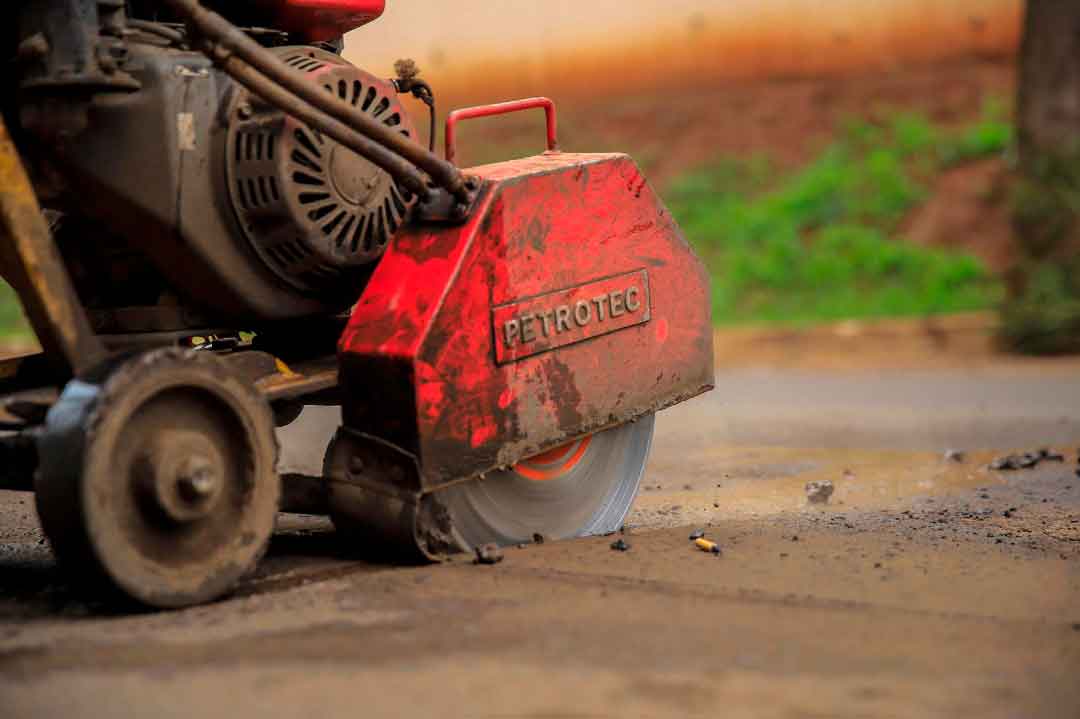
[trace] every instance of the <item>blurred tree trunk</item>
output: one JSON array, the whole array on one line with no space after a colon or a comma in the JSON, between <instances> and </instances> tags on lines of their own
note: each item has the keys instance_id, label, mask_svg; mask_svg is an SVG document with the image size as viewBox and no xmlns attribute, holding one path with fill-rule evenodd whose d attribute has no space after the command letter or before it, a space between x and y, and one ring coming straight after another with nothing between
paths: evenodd
<instances>
[{"instance_id":1,"label":"blurred tree trunk","mask_svg":"<svg viewBox=\"0 0 1080 719\"><path fill-rule=\"evenodd\" d=\"M1020 62L1020 77L1018 93L1020 151L1023 160L1035 160L1040 152L1075 146L1080 132L1080 4L1073 0L1028 0Z\"/></svg>"},{"instance_id":2,"label":"blurred tree trunk","mask_svg":"<svg viewBox=\"0 0 1080 719\"><path fill-rule=\"evenodd\" d=\"M1003 338L1016 350L1042 353L1080 351L1080 0L1028 0L1020 60L1017 111L1019 175L1013 199L1014 241L1018 263L1009 281L1010 292L1003 313Z\"/></svg>"}]
</instances>

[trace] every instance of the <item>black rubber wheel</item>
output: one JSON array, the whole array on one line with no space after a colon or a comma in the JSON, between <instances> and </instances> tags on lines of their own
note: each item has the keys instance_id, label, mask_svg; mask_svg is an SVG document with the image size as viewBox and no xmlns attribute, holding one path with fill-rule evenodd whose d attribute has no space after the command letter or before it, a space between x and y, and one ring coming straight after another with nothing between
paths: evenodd
<instances>
[{"instance_id":1,"label":"black rubber wheel","mask_svg":"<svg viewBox=\"0 0 1080 719\"><path fill-rule=\"evenodd\" d=\"M538 534L549 540L609 533L620 528L636 496L645 469L654 429L654 417L650 415L635 422L612 428L524 461L509 470L490 473L481 479L457 485L439 492L462 543L469 548L491 543L506 546L531 541Z\"/></svg>"},{"instance_id":2,"label":"black rubber wheel","mask_svg":"<svg viewBox=\"0 0 1080 719\"><path fill-rule=\"evenodd\" d=\"M86 588L129 598L148 607L175 608L212 600L228 592L264 553L274 526L281 488L276 472L277 448L271 409L254 388L231 375L218 359L206 353L166 349L144 353L119 365L99 384L76 380L69 383L49 413L39 445L41 461L35 487L37 509L46 535L59 560Z\"/></svg>"}]
</instances>

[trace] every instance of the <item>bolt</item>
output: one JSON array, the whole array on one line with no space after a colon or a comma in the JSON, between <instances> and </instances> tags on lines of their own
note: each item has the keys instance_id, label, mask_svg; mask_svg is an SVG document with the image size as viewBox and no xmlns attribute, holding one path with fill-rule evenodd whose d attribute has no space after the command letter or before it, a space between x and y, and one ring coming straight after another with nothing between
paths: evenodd
<instances>
[{"instance_id":1,"label":"bolt","mask_svg":"<svg viewBox=\"0 0 1080 719\"><path fill-rule=\"evenodd\" d=\"M176 479L179 495L190 502L196 502L203 501L212 496L217 488L218 482L217 477L209 461L204 458L193 458L187 462L178 474Z\"/></svg>"}]
</instances>

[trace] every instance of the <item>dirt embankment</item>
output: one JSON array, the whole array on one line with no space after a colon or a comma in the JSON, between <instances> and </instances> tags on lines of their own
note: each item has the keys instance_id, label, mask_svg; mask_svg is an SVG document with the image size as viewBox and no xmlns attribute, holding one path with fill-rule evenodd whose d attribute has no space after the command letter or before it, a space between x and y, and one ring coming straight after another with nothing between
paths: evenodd
<instances>
[{"instance_id":1,"label":"dirt embankment","mask_svg":"<svg viewBox=\"0 0 1080 719\"><path fill-rule=\"evenodd\" d=\"M1014 92L1015 72L1012 59L967 57L931 64L896 68L887 72L864 72L839 76L761 80L726 80L682 89L678 88L569 99L559 104L561 145L569 151L624 151L633 155L661 188L677 174L721 157L767 155L781 170L808 161L827 144L844 122L852 118L883 119L897 111L922 113L938 125L958 125L977 118L989 99L1010 102ZM537 150L542 142L543 119L538 115L495 118L465 125L460 132L460 154L463 165L487 162Z\"/></svg>"},{"instance_id":2,"label":"dirt embankment","mask_svg":"<svg viewBox=\"0 0 1080 719\"><path fill-rule=\"evenodd\" d=\"M680 173L724 158L766 156L777 172L794 169L816 157L850 118L884 121L897 112L920 113L940 127L957 127L977 119L990 101L1010 106L1015 90L1015 70L1012 58L967 56L929 64L818 77L757 80L724 80L691 87L570 98L560 103L561 145L570 151L622 151L631 154L662 192ZM917 243L962 249L979 255L993 271L1009 266L1008 168L1002 157L948 170L931 185L927 201L909 216L898 234ZM516 116L482 121L464 126L459 143L462 164L478 164L534 153L542 147L542 117Z\"/></svg>"}]
</instances>

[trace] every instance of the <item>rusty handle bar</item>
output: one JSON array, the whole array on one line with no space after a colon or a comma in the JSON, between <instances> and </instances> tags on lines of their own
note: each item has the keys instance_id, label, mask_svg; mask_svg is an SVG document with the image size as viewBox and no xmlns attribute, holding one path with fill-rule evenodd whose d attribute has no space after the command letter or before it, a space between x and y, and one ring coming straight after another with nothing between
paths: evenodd
<instances>
[{"instance_id":1,"label":"rusty handle bar","mask_svg":"<svg viewBox=\"0 0 1080 719\"><path fill-rule=\"evenodd\" d=\"M558 151L557 128L557 117L554 101L545 97L536 97L521 100L464 108L451 112L446 121L445 134L445 158L447 162L454 163L456 155L456 125L464 120L508 114L531 109L543 108L545 110L547 129L547 151Z\"/></svg>"}]
</instances>

